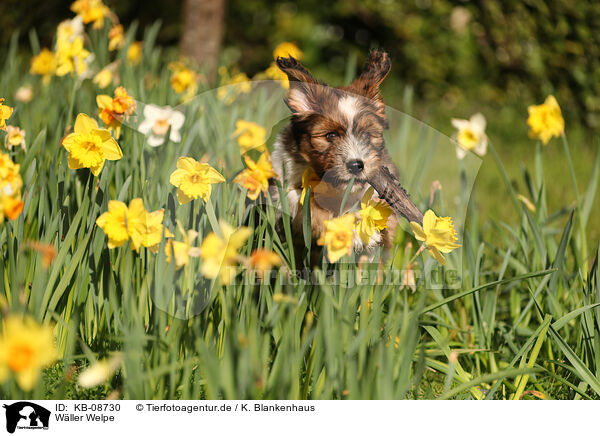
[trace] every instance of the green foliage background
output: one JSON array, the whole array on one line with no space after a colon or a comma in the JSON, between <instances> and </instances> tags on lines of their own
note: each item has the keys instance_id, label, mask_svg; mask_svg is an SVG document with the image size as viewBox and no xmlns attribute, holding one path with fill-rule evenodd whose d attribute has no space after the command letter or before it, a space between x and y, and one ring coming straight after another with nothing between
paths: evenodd
<instances>
[{"instance_id":1,"label":"green foliage background","mask_svg":"<svg viewBox=\"0 0 600 436\"><path fill-rule=\"evenodd\" d=\"M30 398L103 398L110 394L123 398L531 398L534 391L546 398L600 398L600 288L596 193L600 171L600 155L590 140L596 120L595 44L594 21L600 6L562 2L315 2L290 3L236 0L229 2L222 63L253 74L270 64L272 47L284 40L296 41L305 52L305 63L319 76L335 84L354 76L370 47L383 46L391 52L395 67L383 90L388 103L450 134L450 117L466 117L481 110L489 120L490 152L483 161L462 234L462 286L460 290L430 289L421 278L414 293L391 284L347 287L344 283L286 284L283 271L273 283L245 286L245 271L234 284L207 288L207 281L197 273L198 261L180 272L165 263L162 245L158 255L106 248L106 237L93 223L111 199L143 198L148 209L166 208L168 225L174 231L176 218L205 234L215 229L200 204L177 208L168 178L178 155L206 155L230 178L243 166L232 133L236 119L255 117L261 124L283 100L251 97L227 109L211 99L185 107L188 124L181 142L149 150L142 136L128 129L120 141L125 153L123 160L108 166L97 181L84 171L68 171L64 151L57 145L77 112L94 113L97 90L89 80L77 85L72 77L54 78L51 87L36 86L36 99L29 105L17 104L13 122L28 131L28 152L14 151L15 161L20 162L27 192L25 210L19 218L0 227L0 292L12 310L57 323L62 361L47 371ZM141 101L175 105L179 98L170 88L167 61L175 58L181 10L177 2L108 2L126 25L139 21L136 38L144 40L144 59L138 67L121 62L121 83ZM8 97L31 76L26 73L36 37L28 38L29 29L35 29L43 45L50 46L57 22L70 16L67 2L49 2L35 7L10 0L0 6L1 57L0 95ZM235 183L218 185L211 199L218 215L237 226L248 223L254 237L242 248L245 255L261 244L292 260L290 225L284 239L274 230L274 211L256 215ZM546 148L527 138L527 105L541 102L548 93L555 93L567 119L569 143L554 138ZM402 168L419 172L430 161L435 137L420 123L406 123L389 132L389 144L398 141ZM90 390L77 388L73 374L118 350L126 355L122 370L103 386ZM59 253L49 270L42 269L39 256L23 247L31 239L54 245ZM159 309L180 295L188 297L186 310L199 302L207 306L198 316L178 320L173 307ZM107 62L105 30L91 32L90 42L99 68ZM416 195L420 208L440 208L450 200L447 183L441 195L428 199L427 190ZM358 274L356 263L323 266L323 271ZM13 380L0 387L0 397L22 395ZM572 155L579 187L575 190L565 164ZM533 214L515 199L523 193L537 206ZM400 266L408 263L411 252L400 249L395 260ZM10 33L21 28L20 46L8 43ZM198 105L227 116L219 121ZM156 77L156 86L145 88L145 76ZM164 26L150 26L160 16ZM311 217L303 216L305 229Z\"/></svg>"},{"instance_id":2,"label":"green foliage background","mask_svg":"<svg viewBox=\"0 0 600 436\"><path fill-rule=\"evenodd\" d=\"M600 110L600 68L598 23L600 19L600 4L596 2L557 0L544 1L538 0L479 1L421 0L414 1L392 0L338 0L326 2L311 0L297 2L254 0L229 0L227 6L223 58L225 64L236 64L251 74L263 70L270 60L272 47L283 40L295 40L306 53L306 62L329 80L336 81L342 79L348 55L355 54L362 58L370 47L380 46L390 51L395 64L390 87L398 88L397 83L412 85L423 100L441 102L443 110L475 105L472 101L498 109L526 100L537 101L554 92L562 106L570 109L567 117L579 119L588 126L597 127ZM67 15L70 1L57 0L35 3L6 0L0 8L0 40L5 44L15 29L36 28L43 42L50 43L57 23ZM161 44L176 45L180 30L181 2L127 0L118 2L108 0L108 4L126 25L137 19L143 28L158 18L164 22L157 40Z\"/></svg>"}]
</instances>

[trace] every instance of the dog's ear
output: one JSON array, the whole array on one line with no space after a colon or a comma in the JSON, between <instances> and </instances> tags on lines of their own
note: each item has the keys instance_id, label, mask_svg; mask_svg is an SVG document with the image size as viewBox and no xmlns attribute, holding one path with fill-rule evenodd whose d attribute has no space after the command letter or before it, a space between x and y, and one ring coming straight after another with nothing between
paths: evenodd
<instances>
[{"instance_id":1,"label":"dog's ear","mask_svg":"<svg viewBox=\"0 0 600 436\"><path fill-rule=\"evenodd\" d=\"M294 114L299 114L318 110L316 97L319 88L326 85L312 76L310 72L306 69L294 58L290 57L278 57L276 61L278 66L287 76L289 80L289 91L286 102L289 107Z\"/></svg>"},{"instance_id":2,"label":"dog's ear","mask_svg":"<svg viewBox=\"0 0 600 436\"><path fill-rule=\"evenodd\" d=\"M384 104L381 96L379 87L391 69L391 62L388 54L382 50L373 50L370 53L360 76L354 80L348 88L353 89L357 94L362 95L374 101L378 107L378 111L383 115L384 109Z\"/></svg>"},{"instance_id":3,"label":"dog's ear","mask_svg":"<svg viewBox=\"0 0 600 436\"><path fill-rule=\"evenodd\" d=\"M388 54L382 50L373 50L370 53L361 74L350 86L360 93L370 98L376 98L380 97L379 91L379 87L391 69L391 62Z\"/></svg>"}]
</instances>

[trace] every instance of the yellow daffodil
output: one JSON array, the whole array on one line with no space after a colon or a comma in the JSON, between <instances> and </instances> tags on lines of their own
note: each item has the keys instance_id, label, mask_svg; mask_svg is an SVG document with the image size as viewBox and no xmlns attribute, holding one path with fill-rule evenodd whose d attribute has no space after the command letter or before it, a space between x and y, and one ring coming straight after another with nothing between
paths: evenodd
<instances>
[{"instance_id":1,"label":"yellow daffodil","mask_svg":"<svg viewBox=\"0 0 600 436\"><path fill-rule=\"evenodd\" d=\"M8 154L0 153L0 224L6 218L13 220L17 219L23 210L24 204L21 198L21 191L23 182L19 172L20 166L12 161Z\"/></svg>"},{"instance_id":2,"label":"yellow daffodil","mask_svg":"<svg viewBox=\"0 0 600 436\"><path fill-rule=\"evenodd\" d=\"M138 251L143 239L142 235L145 231L146 210L141 199L137 198L131 201L129 207L123 202L112 200L108 202L108 211L104 213L97 218L96 223L106 234L109 240L107 245L110 249L121 246L127 242L132 235L132 248Z\"/></svg>"},{"instance_id":3,"label":"yellow daffodil","mask_svg":"<svg viewBox=\"0 0 600 436\"><path fill-rule=\"evenodd\" d=\"M164 216L164 209L160 209L155 211L146 213L144 232L142 236L142 246L147 247L156 254L158 251L158 246L163 237L170 238L174 236L163 224Z\"/></svg>"},{"instance_id":4,"label":"yellow daffodil","mask_svg":"<svg viewBox=\"0 0 600 436\"><path fill-rule=\"evenodd\" d=\"M98 95L96 98L97 105L100 110L100 117L108 130L115 132L115 136L118 140L120 136L122 121L127 117L134 113L137 105L134 99L127 93L126 89L122 87L118 87L115 91L114 96L112 98L108 95Z\"/></svg>"},{"instance_id":5,"label":"yellow daffodil","mask_svg":"<svg viewBox=\"0 0 600 436\"><path fill-rule=\"evenodd\" d=\"M172 88L178 93L183 93L191 86L195 83L195 73L188 68L185 68L173 73L170 80Z\"/></svg>"},{"instance_id":6,"label":"yellow daffodil","mask_svg":"<svg viewBox=\"0 0 600 436\"><path fill-rule=\"evenodd\" d=\"M346 255L350 255L352 251L355 222L355 216L351 214L347 214L340 217L329 220L324 220L325 229L317 241L318 245L327 246L327 254L328 258L331 263L337 262L341 258Z\"/></svg>"},{"instance_id":7,"label":"yellow daffodil","mask_svg":"<svg viewBox=\"0 0 600 436\"><path fill-rule=\"evenodd\" d=\"M374 188L369 188L365 193L361 201L360 220L356 227L356 232L364 244L369 244L371 238L376 231L381 231L388 227L388 217L392 214L392 210L388 204L382 200L373 198L374 192Z\"/></svg>"},{"instance_id":8,"label":"yellow daffodil","mask_svg":"<svg viewBox=\"0 0 600 436\"><path fill-rule=\"evenodd\" d=\"M15 167L18 167L18 164L14 164L11 159L9 155L4 153L0 153L0 180L3 180L6 176L9 173L13 171Z\"/></svg>"},{"instance_id":9,"label":"yellow daffodil","mask_svg":"<svg viewBox=\"0 0 600 436\"><path fill-rule=\"evenodd\" d=\"M32 100L34 95L33 91L33 87L30 85L25 85L18 88L15 94L15 99L20 102L24 103L28 103Z\"/></svg>"},{"instance_id":10,"label":"yellow daffodil","mask_svg":"<svg viewBox=\"0 0 600 436\"><path fill-rule=\"evenodd\" d=\"M488 139L485 132L486 122L485 117L480 113L475 113L469 120L459 119L451 119L452 124L457 130L455 137L455 139L458 145L456 149L457 156L459 159L463 159L468 151L471 151L480 156L486 155Z\"/></svg>"},{"instance_id":11,"label":"yellow daffodil","mask_svg":"<svg viewBox=\"0 0 600 436\"><path fill-rule=\"evenodd\" d=\"M18 127L10 125L6 127L7 134L5 138L5 144L6 148L11 149L14 147L20 146L26 152L25 136L26 132Z\"/></svg>"},{"instance_id":12,"label":"yellow daffodil","mask_svg":"<svg viewBox=\"0 0 600 436\"><path fill-rule=\"evenodd\" d=\"M417 240L424 242L425 246L429 252L440 264L445 265L447 261L441 253L448 253L461 246L456 243L457 238L451 217L437 217L432 210L428 210L425 214L423 220L423 226L416 222L411 222L410 225Z\"/></svg>"},{"instance_id":13,"label":"yellow daffodil","mask_svg":"<svg viewBox=\"0 0 600 436\"><path fill-rule=\"evenodd\" d=\"M289 42L282 42L274 49L273 53L273 57L275 60L279 57L292 57L298 60L302 59L303 53L298 47L295 43Z\"/></svg>"},{"instance_id":14,"label":"yellow daffodil","mask_svg":"<svg viewBox=\"0 0 600 436\"><path fill-rule=\"evenodd\" d=\"M564 120L558 103L554 96L550 95L546 99L544 103L540 105L533 105L528 107L529 116L527 122L530 128L529 135L533 138L540 139L545 146L553 136L560 137L564 131Z\"/></svg>"},{"instance_id":15,"label":"yellow daffodil","mask_svg":"<svg viewBox=\"0 0 600 436\"><path fill-rule=\"evenodd\" d=\"M14 164L11 159L9 155L4 153L0 153L0 180L3 180L6 176L9 173L13 171L15 166L18 166L18 164Z\"/></svg>"},{"instance_id":16,"label":"yellow daffodil","mask_svg":"<svg viewBox=\"0 0 600 436\"><path fill-rule=\"evenodd\" d=\"M225 86L221 86L217 91L217 98L220 100L224 100L226 104L230 104L234 102L234 97L230 95L229 90L229 88Z\"/></svg>"},{"instance_id":17,"label":"yellow daffodil","mask_svg":"<svg viewBox=\"0 0 600 436\"><path fill-rule=\"evenodd\" d=\"M233 181L241 185L248 190L248 198L252 200L256 200L261 192L266 193L269 185L268 180L276 176L271 163L269 152L264 152L256 162L246 155L244 158L247 168L238 174Z\"/></svg>"},{"instance_id":18,"label":"yellow daffodil","mask_svg":"<svg viewBox=\"0 0 600 436\"><path fill-rule=\"evenodd\" d=\"M173 237L174 235L167 229L163 227L164 213L164 209L151 212L146 212L146 216L144 224L145 225L144 232L142 236L142 245L157 253L158 250L158 245L162 239L164 231L165 237Z\"/></svg>"},{"instance_id":19,"label":"yellow daffodil","mask_svg":"<svg viewBox=\"0 0 600 436\"><path fill-rule=\"evenodd\" d=\"M7 218L11 220L16 220L23 210L24 206L23 201L19 197L15 196L2 196L2 214Z\"/></svg>"},{"instance_id":20,"label":"yellow daffodil","mask_svg":"<svg viewBox=\"0 0 600 436\"><path fill-rule=\"evenodd\" d=\"M209 200L212 189L212 184L221 183L226 180L221 174L208 164L199 162L190 157L180 157L177 162L177 169L170 175L170 183L178 188L177 193L177 199L180 204L184 204L201 197L205 202Z\"/></svg>"},{"instance_id":21,"label":"yellow daffodil","mask_svg":"<svg viewBox=\"0 0 600 436\"><path fill-rule=\"evenodd\" d=\"M142 42L137 41L131 43L127 50L127 60L134 65L138 65L141 60L142 56Z\"/></svg>"},{"instance_id":22,"label":"yellow daffodil","mask_svg":"<svg viewBox=\"0 0 600 436\"><path fill-rule=\"evenodd\" d=\"M170 263L173 254L175 258L176 270L181 268L189 263L190 255L190 249L195 248L198 252L199 256L199 249L196 247L190 247L186 241L179 241L169 240L165 246L166 261ZM190 232L194 232L191 229Z\"/></svg>"},{"instance_id":23,"label":"yellow daffodil","mask_svg":"<svg viewBox=\"0 0 600 436\"><path fill-rule=\"evenodd\" d=\"M242 94L246 94L250 92L252 88L252 85L249 77L244 72L237 72L230 77L226 67L222 67L218 70L220 77L220 87L217 92L217 98L224 101L228 106L235 100L235 96Z\"/></svg>"},{"instance_id":24,"label":"yellow daffodil","mask_svg":"<svg viewBox=\"0 0 600 436\"><path fill-rule=\"evenodd\" d=\"M190 95L194 95L197 90L197 77L196 73L181 62L171 62L168 67L172 72L170 82L173 90L179 94L186 92Z\"/></svg>"},{"instance_id":25,"label":"yellow daffodil","mask_svg":"<svg viewBox=\"0 0 600 436\"><path fill-rule=\"evenodd\" d=\"M236 123L236 129L232 135L237 138L238 143L240 147L241 154L247 153L249 150L266 151L266 134L267 132L265 128L254 122L239 120Z\"/></svg>"},{"instance_id":26,"label":"yellow daffodil","mask_svg":"<svg viewBox=\"0 0 600 436\"><path fill-rule=\"evenodd\" d=\"M70 9L84 20L82 22L86 24L94 22L93 27L97 29L103 28L105 17L110 13L110 9L100 0L76 0L71 5Z\"/></svg>"},{"instance_id":27,"label":"yellow daffodil","mask_svg":"<svg viewBox=\"0 0 600 436\"><path fill-rule=\"evenodd\" d=\"M299 201L302 206L305 200L306 194L310 186L311 189L311 199L314 195L314 191L322 182L320 177L316 173L312 167L307 167L303 173L302 178L302 190Z\"/></svg>"},{"instance_id":28,"label":"yellow daffodil","mask_svg":"<svg viewBox=\"0 0 600 436\"><path fill-rule=\"evenodd\" d=\"M38 54L33 57L31 61L30 72L32 74L39 75L43 77L43 83L46 84L50 81L51 76L56 72L57 63L55 55L53 52L46 48L43 48Z\"/></svg>"},{"instance_id":29,"label":"yellow daffodil","mask_svg":"<svg viewBox=\"0 0 600 436\"><path fill-rule=\"evenodd\" d=\"M80 76L85 73L88 67L86 60L91 54L83 48L83 38L79 36L72 41L66 40L57 40L57 51L56 56L57 62L56 75L63 76L70 73L74 73Z\"/></svg>"},{"instance_id":30,"label":"yellow daffodil","mask_svg":"<svg viewBox=\"0 0 600 436\"><path fill-rule=\"evenodd\" d=\"M4 382L13 373L20 388L26 391L33 390L39 378L40 371L54 362L58 356L52 327L40 325L31 318L14 315L9 315L2 323L2 332L0 336L0 383Z\"/></svg>"},{"instance_id":31,"label":"yellow daffodil","mask_svg":"<svg viewBox=\"0 0 600 436\"><path fill-rule=\"evenodd\" d=\"M241 247L245 244L251 232L250 228L242 227L235 229L225 222L221 220L219 224L222 237L214 233L210 233L204 240L200 248L202 263L201 271L204 276L210 279L219 277L222 283L226 285L229 284L235 275L236 268L235 267L243 258L238 252Z\"/></svg>"},{"instance_id":32,"label":"yellow daffodil","mask_svg":"<svg viewBox=\"0 0 600 436\"><path fill-rule=\"evenodd\" d=\"M330 203L339 197L339 192L332 186L328 183L323 181L317 174L312 167L307 167L303 173L302 178L302 189L299 201L300 205L304 205L305 197L309 187L311 188L311 199L317 198L318 199L317 203L322 204Z\"/></svg>"},{"instance_id":33,"label":"yellow daffodil","mask_svg":"<svg viewBox=\"0 0 600 436\"><path fill-rule=\"evenodd\" d=\"M132 115L135 111L137 105L134 99L129 95L124 87L120 86L115 90L112 105L112 110L114 113L126 115Z\"/></svg>"},{"instance_id":34,"label":"yellow daffodil","mask_svg":"<svg viewBox=\"0 0 600 436\"><path fill-rule=\"evenodd\" d=\"M270 65L262 74L265 78L279 81L282 87L289 90L289 80L287 75L273 62Z\"/></svg>"},{"instance_id":35,"label":"yellow daffodil","mask_svg":"<svg viewBox=\"0 0 600 436\"><path fill-rule=\"evenodd\" d=\"M118 160L122 158L123 154L119 146L108 130L99 128L95 120L84 114L79 114L75 122L74 132L66 136L62 141L62 145L69 152L68 163L69 169L91 168L90 169L94 176L98 176L102 169L106 160Z\"/></svg>"},{"instance_id":36,"label":"yellow daffodil","mask_svg":"<svg viewBox=\"0 0 600 436\"><path fill-rule=\"evenodd\" d=\"M13 108L3 104L5 99L4 98L0 98L0 130L6 130L6 120L8 120L12 115L14 109Z\"/></svg>"},{"instance_id":37,"label":"yellow daffodil","mask_svg":"<svg viewBox=\"0 0 600 436\"><path fill-rule=\"evenodd\" d=\"M108 207L108 211L97 218L96 223L106 234L109 239L108 246L110 249L121 246L131 239L131 243L132 249L138 251L141 246L156 250L163 236L163 230L168 238L174 236L163 227L164 209L151 212L146 211L142 198L134 198L129 204L129 208L125 203L114 200L109 201Z\"/></svg>"},{"instance_id":38,"label":"yellow daffodil","mask_svg":"<svg viewBox=\"0 0 600 436\"><path fill-rule=\"evenodd\" d=\"M240 94L243 93L248 94L251 90L251 82L248 76L244 72L240 72L233 75L229 82L230 85L235 85L236 92Z\"/></svg>"},{"instance_id":39,"label":"yellow daffodil","mask_svg":"<svg viewBox=\"0 0 600 436\"><path fill-rule=\"evenodd\" d=\"M249 267L257 272L258 277L263 277L265 273L280 265L282 261L279 255L278 255L272 251L264 249L260 249L253 251L248 261Z\"/></svg>"},{"instance_id":40,"label":"yellow daffodil","mask_svg":"<svg viewBox=\"0 0 600 436\"><path fill-rule=\"evenodd\" d=\"M185 231L178 221L178 227L180 232L183 236L183 241L177 241L169 239L165 247L166 261L170 263L173 255L175 259L176 268L179 269L188 264L190 257L200 257L200 249L191 245L198 236L198 232L191 230Z\"/></svg>"},{"instance_id":41,"label":"yellow daffodil","mask_svg":"<svg viewBox=\"0 0 600 436\"><path fill-rule=\"evenodd\" d=\"M111 27L108 34L109 40L109 46L108 44L109 51L111 51L122 48L125 42L123 27L121 24L116 24Z\"/></svg>"},{"instance_id":42,"label":"yellow daffodil","mask_svg":"<svg viewBox=\"0 0 600 436\"><path fill-rule=\"evenodd\" d=\"M106 383L121 366L124 360L122 353L117 353L109 358L98 361L91 365L80 373L76 382L83 388L91 388Z\"/></svg>"},{"instance_id":43,"label":"yellow daffodil","mask_svg":"<svg viewBox=\"0 0 600 436\"><path fill-rule=\"evenodd\" d=\"M104 68L98 72L93 78L92 82L98 86L99 88L103 89L107 87L112 83L113 79L113 74L110 68Z\"/></svg>"}]
</instances>

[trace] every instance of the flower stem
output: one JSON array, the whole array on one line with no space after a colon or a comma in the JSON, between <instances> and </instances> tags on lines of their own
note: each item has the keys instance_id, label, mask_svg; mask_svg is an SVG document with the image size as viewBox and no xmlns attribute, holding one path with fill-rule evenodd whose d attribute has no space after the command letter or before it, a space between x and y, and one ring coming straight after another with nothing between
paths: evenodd
<instances>
[{"instance_id":1,"label":"flower stem","mask_svg":"<svg viewBox=\"0 0 600 436\"><path fill-rule=\"evenodd\" d=\"M565 134L563 133L561 136L563 147L566 155L572 181L573 186L575 191L576 204L579 205L579 195L577 183L576 178L569 147L567 139Z\"/></svg>"},{"instance_id":2,"label":"flower stem","mask_svg":"<svg viewBox=\"0 0 600 436\"><path fill-rule=\"evenodd\" d=\"M420 253L423 252L426 247L425 248L425 244L422 244L413 256L408 263L410 265L414 262Z\"/></svg>"},{"instance_id":3,"label":"flower stem","mask_svg":"<svg viewBox=\"0 0 600 436\"><path fill-rule=\"evenodd\" d=\"M76 94L81 82L79 81L81 80L75 80L74 86L73 87L70 101L69 108L67 115L67 120L66 127L67 127L72 124L71 123L73 119L73 111L75 100Z\"/></svg>"},{"instance_id":4,"label":"flower stem","mask_svg":"<svg viewBox=\"0 0 600 436\"><path fill-rule=\"evenodd\" d=\"M582 273L584 280L587 276L588 267L587 254L587 245L584 222L583 221L582 208L579 199L579 192L575 173L570 152L570 148L564 131L561 136L563 147L568 163L573 186L575 193L576 206L578 218L581 248L581 256L583 260Z\"/></svg>"},{"instance_id":5,"label":"flower stem","mask_svg":"<svg viewBox=\"0 0 600 436\"><path fill-rule=\"evenodd\" d=\"M495 148L491 142L488 145L488 147L491 151L491 153L495 160L503 180L508 190L516 210L521 217L522 209L520 203L517 198L513 188L499 156Z\"/></svg>"}]
</instances>

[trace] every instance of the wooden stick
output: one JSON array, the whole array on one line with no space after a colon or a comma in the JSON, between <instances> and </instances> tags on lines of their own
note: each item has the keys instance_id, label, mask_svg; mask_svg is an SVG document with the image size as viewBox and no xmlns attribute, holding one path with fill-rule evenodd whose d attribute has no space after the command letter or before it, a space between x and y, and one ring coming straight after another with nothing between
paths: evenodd
<instances>
[{"instance_id":1,"label":"wooden stick","mask_svg":"<svg viewBox=\"0 0 600 436\"><path fill-rule=\"evenodd\" d=\"M382 167L381 171L378 172L372 177L368 181L378 193L380 198L388 203L394 211L404 217L410 222L416 222L421 224L424 216L421 212L411 200L405 189L401 187L397 178L391 173L387 167Z\"/></svg>"}]
</instances>

